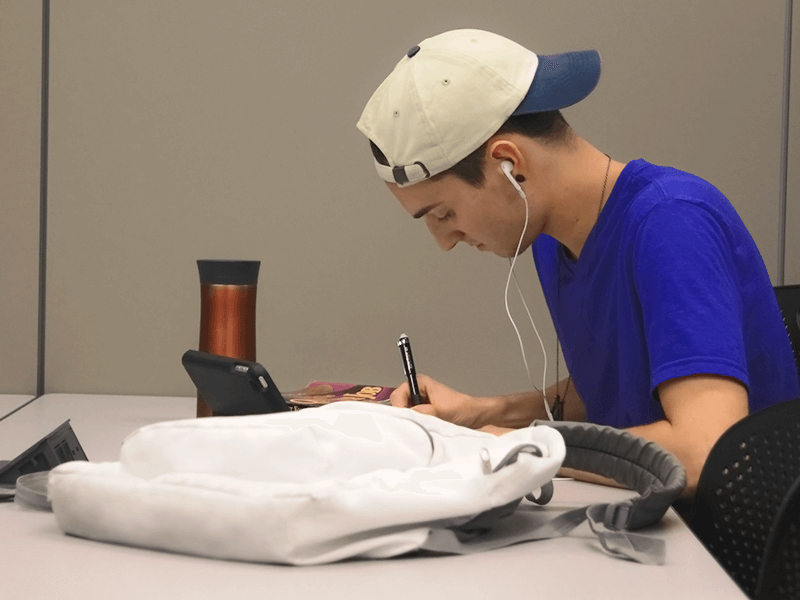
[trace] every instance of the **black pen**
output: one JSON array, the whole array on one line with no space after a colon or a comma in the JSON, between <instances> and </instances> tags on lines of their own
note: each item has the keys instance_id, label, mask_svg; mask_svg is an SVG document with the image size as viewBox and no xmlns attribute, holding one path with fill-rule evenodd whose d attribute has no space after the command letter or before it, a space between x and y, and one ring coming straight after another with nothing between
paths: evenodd
<instances>
[{"instance_id":1,"label":"black pen","mask_svg":"<svg viewBox=\"0 0 800 600\"><path fill-rule=\"evenodd\" d=\"M413 405L419 405L422 401L416 375L416 371L411 350L410 340L407 335L403 333L398 340L397 345L400 350L403 366L404 373L408 379L411 395L411 400Z\"/></svg>"}]
</instances>

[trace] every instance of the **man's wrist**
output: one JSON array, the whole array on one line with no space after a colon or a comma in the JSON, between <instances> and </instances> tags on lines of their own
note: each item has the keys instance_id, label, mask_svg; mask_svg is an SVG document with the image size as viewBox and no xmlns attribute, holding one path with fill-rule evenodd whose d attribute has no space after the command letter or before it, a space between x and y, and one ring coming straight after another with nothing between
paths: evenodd
<instances>
[{"instance_id":1,"label":"man's wrist","mask_svg":"<svg viewBox=\"0 0 800 600\"><path fill-rule=\"evenodd\" d=\"M473 428L478 429L488 425L503 426L501 423L504 411L504 398L500 397L478 397L476 405L477 408Z\"/></svg>"},{"instance_id":2,"label":"man's wrist","mask_svg":"<svg viewBox=\"0 0 800 600\"><path fill-rule=\"evenodd\" d=\"M475 429L488 425L517 429L529 426L535 419L545 416L541 405L542 397L541 392L531 392L516 395L478 398L479 402L475 422Z\"/></svg>"}]
</instances>

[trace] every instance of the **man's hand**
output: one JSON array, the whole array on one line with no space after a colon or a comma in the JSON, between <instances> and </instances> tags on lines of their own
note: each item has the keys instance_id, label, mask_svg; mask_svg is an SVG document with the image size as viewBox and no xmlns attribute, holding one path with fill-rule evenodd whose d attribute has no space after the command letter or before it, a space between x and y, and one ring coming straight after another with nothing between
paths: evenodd
<instances>
[{"instance_id":1,"label":"man's hand","mask_svg":"<svg viewBox=\"0 0 800 600\"><path fill-rule=\"evenodd\" d=\"M547 419L542 396L540 391L530 391L505 396L475 397L458 392L424 375L418 375L418 382L424 404L412 407L408 383L404 383L393 392L390 399L393 406L413 408L419 412L433 415L453 423L479 430L490 424L505 430L526 427L535 419ZM555 398L558 393L568 388L565 405L564 420L581 421L585 420L586 415L584 406L574 386L569 386L566 379L550 387L547 391L549 399Z\"/></svg>"},{"instance_id":2,"label":"man's hand","mask_svg":"<svg viewBox=\"0 0 800 600\"><path fill-rule=\"evenodd\" d=\"M493 434L499 436L512 431L517 430L514 428L500 427L489 424L491 425L486 425L480 428L479 431Z\"/></svg>"},{"instance_id":3,"label":"man's hand","mask_svg":"<svg viewBox=\"0 0 800 600\"><path fill-rule=\"evenodd\" d=\"M416 406L412 405L409 386L407 382L398 387L390 396L391 405L399 407L409 407L421 413L432 415L455 424L472 428L479 428L486 424L484 415L487 405L479 399L457 391L425 375L420 374L417 378L423 403Z\"/></svg>"}]
</instances>

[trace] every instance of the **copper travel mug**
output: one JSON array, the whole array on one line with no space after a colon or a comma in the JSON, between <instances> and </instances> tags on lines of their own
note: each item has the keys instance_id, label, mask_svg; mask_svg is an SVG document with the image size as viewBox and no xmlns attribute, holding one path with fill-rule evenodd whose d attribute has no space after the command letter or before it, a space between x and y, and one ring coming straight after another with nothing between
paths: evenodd
<instances>
[{"instance_id":1,"label":"copper travel mug","mask_svg":"<svg viewBox=\"0 0 800 600\"><path fill-rule=\"evenodd\" d=\"M256 361L255 334L255 315L257 283L260 261L226 260L197 260L201 287L201 305L199 351L252 361ZM212 416L212 412L198 393L197 402L197 417Z\"/></svg>"}]
</instances>

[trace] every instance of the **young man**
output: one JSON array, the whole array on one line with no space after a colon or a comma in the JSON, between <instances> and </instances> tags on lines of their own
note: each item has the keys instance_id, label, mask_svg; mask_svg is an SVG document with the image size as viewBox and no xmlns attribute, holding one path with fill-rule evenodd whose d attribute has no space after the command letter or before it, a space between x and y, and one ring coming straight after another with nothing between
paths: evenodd
<instances>
[{"instance_id":1,"label":"young man","mask_svg":"<svg viewBox=\"0 0 800 600\"><path fill-rule=\"evenodd\" d=\"M692 495L711 447L725 430L748 413L800 395L796 365L769 277L756 245L730 203L715 187L695 176L638 160L625 164L615 161L577 135L558 111L581 100L593 90L600 76L600 56L595 50L540 57L511 41L481 30L457 30L432 37L411 48L369 101L357 126L370 140L377 170L390 191L413 218L423 219L437 243L445 252L461 242L508 259L531 247L539 278L571 376L546 390L492 398L478 398L457 392L426 376L418 378L426 403L414 408L453 422L500 433L546 417L545 403L568 420L588 420L627 429L672 451L687 468L687 495ZM391 396L394 406L410 406L409 389L404 384Z\"/></svg>"}]
</instances>

